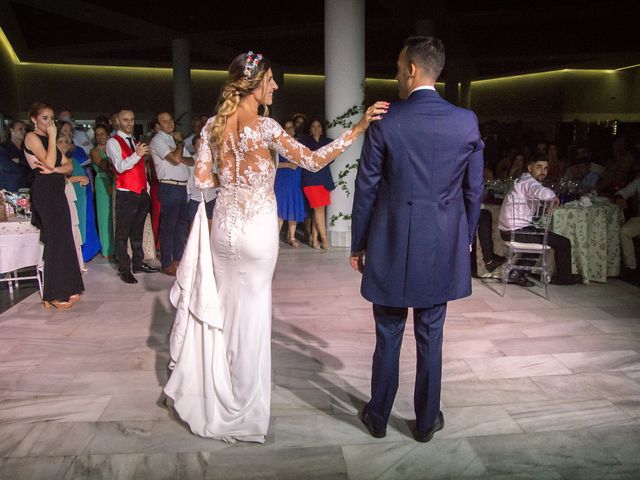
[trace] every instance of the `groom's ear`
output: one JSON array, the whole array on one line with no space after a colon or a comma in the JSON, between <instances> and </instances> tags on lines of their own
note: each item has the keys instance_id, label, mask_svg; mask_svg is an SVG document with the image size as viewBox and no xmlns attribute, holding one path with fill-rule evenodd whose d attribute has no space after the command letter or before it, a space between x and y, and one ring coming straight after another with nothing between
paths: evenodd
<instances>
[{"instance_id":1,"label":"groom's ear","mask_svg":"<svg viewBox=\"0 0 640 480\"><path fill-rule=\"evenodd\" d=\"M416 74L417 69L416 65L412 62L409 62L408 66L409 74L410 77L414 77Z\"/></svg>"}]
</instances>

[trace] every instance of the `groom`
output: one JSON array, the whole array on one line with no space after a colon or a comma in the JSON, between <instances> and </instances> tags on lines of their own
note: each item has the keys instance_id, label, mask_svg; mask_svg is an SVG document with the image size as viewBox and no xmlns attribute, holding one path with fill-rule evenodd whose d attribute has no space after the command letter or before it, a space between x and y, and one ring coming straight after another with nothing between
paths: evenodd
<instances>
[{"instance_id":1,"label":"groom","mask_svg":"<svg viewBox=\"0 0 640 480\"><path fill-rule=\"evenodd\" d=\"M351 266L363 274L361 294L372 303L376 327L376 346L373 358L371 399L362 412L362 420L373 437L380 438L386 436L386 428L398 386L400 350L409 306L413 308L414 330L417 346L417 367L414 397L416 419L415 440L426 443L445 425L440 405L443 328L448 301L471 295L470 246L474 239L480 211L483 182L483 145L474 113L450 104L441 98L433 87L444 66L445 56L443 43L436 37L412 37L406 40L397 60L397 80L402 101L392 104L382 120L371 124L365 139L356 180L352 219Z\"/></svg>"}]
</instances>

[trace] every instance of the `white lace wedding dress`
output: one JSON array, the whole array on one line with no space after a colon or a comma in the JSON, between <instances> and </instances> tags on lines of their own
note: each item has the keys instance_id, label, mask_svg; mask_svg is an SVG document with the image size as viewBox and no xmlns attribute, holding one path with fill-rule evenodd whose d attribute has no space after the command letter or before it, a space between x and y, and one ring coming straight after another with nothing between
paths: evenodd
<instances>
[{"instance_id":1,"label":"white lace wedding dress","mask_svg":"<svg viewBox=\"0 0 640 480\"><path fill-rule=\"evenodd\" d=\"M205 280L192 281L193 290L206 288L208 308L193 308L188 318L177 315L171 337L171 356L174 367L165 389L166 394L174 400L174 408L195 434L229 441L243 440L264 443L270 420L271 363L271 284L278 253L278 227L276 201L273 187L277 167L270 151L275 151L305 169L316 171L333 160L349 146L358 135L350 129L333 142L318 150L311 151L290 137L277 122L270 118L261 117L235 134L229 133L222 150L222 160L219 164L220 191L214 210L211 235L211 248L214 278L208 277L213 285L201 285ZM203 130L204 143L196 162L196 185L201 188L212 187L212 164L215 160L209 145L209 134L214 119L210 118ZM194 279L206 279L206 275L188 273Z\"/></svg>"}]
</instances>

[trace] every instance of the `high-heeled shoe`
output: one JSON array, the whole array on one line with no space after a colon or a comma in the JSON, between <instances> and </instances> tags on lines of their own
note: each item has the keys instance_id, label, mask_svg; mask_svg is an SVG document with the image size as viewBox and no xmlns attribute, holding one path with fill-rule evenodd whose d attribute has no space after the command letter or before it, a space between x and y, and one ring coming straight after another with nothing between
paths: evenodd
<instances>
[{"instance_id":1,"label":"high-heeled shoe","mask_svg":"<svg viewBox=\"0 0 640 480\"><path fill-rule=\"evenodd\" d=\"M325 239L321 239L321 243L320 245L322 249L326 250L330 250L330 245L327 238L323 238Z\"/></svg>"},{"instance_id":2,"label":"high-heeled shoe","mask_svg":"<svg viewBox=\"0 0 640 480\"><path fill-rule=\"evenodd\" d=\"M74 304L80 300L80 295L78 294L74 294L69 297L69 303Z\"/></svg>"},{"instance_id":3,"label":"high-heeled shoe","mask_svg":"<svg viewBox=\"0 0 640 480\"><path fill-rule=\"evenodd\" d=\"M289 238L288 242L292 248L297 248L301 245L300 244L297 239L293 238Z\"/></svg>"},{"instance_id":4,"label":"high-heeled shoe","mask_svg":"<svg viewBox=\"0 0 640 480\"><path fill-rule=\"evenodd\" d=\"M53 300L51 301L43 301L43 305L45 309L50 309L51 306L53 306L57 309L67 309L72 307L73 305L74 304L68 301L63 301Z\"/></svg>"},{"instance_id":5,"label":"high-heeled shoe","mask_svg":"<svg viewBox=\"0 0 640 480\"><path fill-rule=\"evenodd\" d=\"M320 246L317 240L312 238L310 246L314 249L320 249Z\"/></svg>"}]
</instances>

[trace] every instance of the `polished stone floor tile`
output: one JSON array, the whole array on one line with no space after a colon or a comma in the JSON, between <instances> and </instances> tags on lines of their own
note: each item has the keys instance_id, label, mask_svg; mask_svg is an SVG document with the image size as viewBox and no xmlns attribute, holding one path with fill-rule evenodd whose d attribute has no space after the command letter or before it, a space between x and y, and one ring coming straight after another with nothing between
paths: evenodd
<instances>
[{"instance_id":1,"label":"polished stone floor tile","mask_svg":"<svg viewBox=\"0 0 640 480\"><path fill-rule=\"evenodd\" d=\"M333 479L339 480L348 478L344 459L341 448L337 446L329 447L308 447L300 446L304 448L278 449L271 451L260 448L253 448L252 451L232 449L221 454L212 455L206 472L207 478L242 479L269 479L298 480L302 478L314 480Z\"/></svg>"},{"instance_id":2,"label":"polished stone floor tile","mask_svg":"<svg viewBox=\"0 0 640 480\"><path fill-rule=\"evenodd\" d=\"M467 406L503 404L526 401L546 400L550 397L539 387L528 378L514 378L512 379L503 379L470 381L448 382L442 384L442 396L444 403L448 406Z\"/></svg>"},{"instance_id":3,"label":"polished stone floor tile","mask_svg":"<svg viewBox=\"0 0 640 480\"><path fill-rule=\"evenodd\" d=\"M98 427L96 423L92 422L50 422L46 423L39 423L25 436L23 440L13 452L11 456L22 457L39 457L60 456L77 455L82 454L86 447L96 434Z\"/></svg>"},{"instance_id":4,"label":"polished stone floor tile","mask_svg":"<svg viewBox=\"0 0 640 480\"><path fill-rule=\"evenodd\" d=\"M369 434L357 415L336 415L318 414L316 415L289 417L277 417L275 425L276 444L278 448L310 447L315 446L338 446L346 444L366 444L374 440ZM387 437L378 440L385 442L400 441L409 434L408 427L402 433L393 428L387 428Z\"/></svg>"},{"instance_id":5,"label":"polished stone floor tile","mask_svg":"<svg viewBox=\"0 0 640 480\"><path fill-rule=\"evenodd\" d=\"M501 435L507 434L522 433L522 429L514 420L503 406L499 405L492 405L488 406L456 407L449 407L444 409L445 427L438 436L444 438L460 438L480 436Z\"/></svg>"},{"instance_id":6,"label":"polished stone floor tile","mask_svg":"<svg viewBox=\"0 0 640 480\"><path fill-rule=\"evenodd\" d=\"M102 421L95 424L97 427L91 440L82 453L90 455L103 454L112 454L143 453L145 450L150 440L154 422L150 421L138 421L104 422Z\"/></svg>"},{"instance_id":7,"label":"polished stone floor tile","mask_svg":"<svg viewBox=\"0 0 640 480\"><path fill-rule=\"evenodd\" d=\"M22 423L45 422L95 422L103 413L110 399L109 395L56 395L50 396L14 399L4 399L0 404L0 423Z\"/></svg>"},{"instance_id":8,"label":"polished stone floor tile","mask_svg":"<svg viewBox=\"0 0 640 480\"><path fill-rule=\"evenodd\" d=\"M474 477L484 473L485 469L482 463L466 439L442 439L437 436L430 442L426 444L421 444L411 440L387 444L379 443L364 445L347 445L342 447L349 479L356 480L383 479L448 479Z\"/></svg>"},{"instance_id":9,"label":"polished stone floor tile","mask_svg":"<svg viewBox=\"0 0 640 480\"><path fill-rule=\"evenodd\" d=\"M63 457L33 457L11 458L4 458L0 459L0 478L4 479L19 480L42 480L63 479L73 462L75 457L71 456Z\"/></svg>"},{"instance_id":10,"label":"polished stone floor tile","mask_svg":"<svg viewBox=\"0 0 640 480\"><path fill-rule=\"evenodd\" d=\"M640 424L624 426L609 426L590 429L591 434L603 445L605 449L623 464L635 464L640 473L640 435L638 435L638 431Z\"/></svg>"},{"instance_id":11,"label":"polished stone floor tile","mask_svg":"<svg viewBox=\"0 0 640 480\"><path fill-rule=\"evenodd\" d=\"M614 373L582 373L578 374L537 377L531 378L550 398L557 399L567 399L571 400L583 398L611 398L617 396L625 396L640 395L640 384L623 375Z\"/></svg>"},{"instance_id":12,"label":"polished stone floor tile","mask_svg":"<svg viewBox=\"0 0 640 480\"><path fill-rule=\"evenodd\" d=\"M604 449L603 445L594 437L584 431L569 432L531 433L525 434L470 438L469 442L480 458L489 474L504 474L533 473L542 478L552 477L561 474L563 479L568 474L568 478L580 478L591 469L621 465L619 461Z\"/></svg>"},{"instance_id":13,"label":"polished stone floor tile","mask_svg":"<svg viewBox=\"0 0 640 480\"><path fill-rule=\"evenodd\" d=\"M634 425L640 426L638 422L609 400L599 399L567 401L557 400L538 402L523 402L503 406L511 416L522 428L526 432L563 431L590 427Z\"/></svg>"},{"instance_id":14,"label":"polished stone floor tile","mask_svg":"<svg viewBox=\"0 0 640 480\"><path fill-rule=\"evenodd\" d=\"M513 356L494 358L484 358L474 359L468 363L472 371L481 379L489 379L510 378L552 375L570 374L572 372L560 362L550 355L526 355L524 356Z\"/></svg>"},{"instance_id":15,"label":"polished stone floor tile","mask_svg":"<svg viewBox=\"0 0 640 480\"><path fill-rule=\"evenodd\" d=\"M612 351L583 352L577 353L555 354L554 357L568 368L575 373L583 373L609 371L624 373L636 372L640 371L640 353L632 350L625 350L617 351Z\"/></svg>"}]
</instances>

